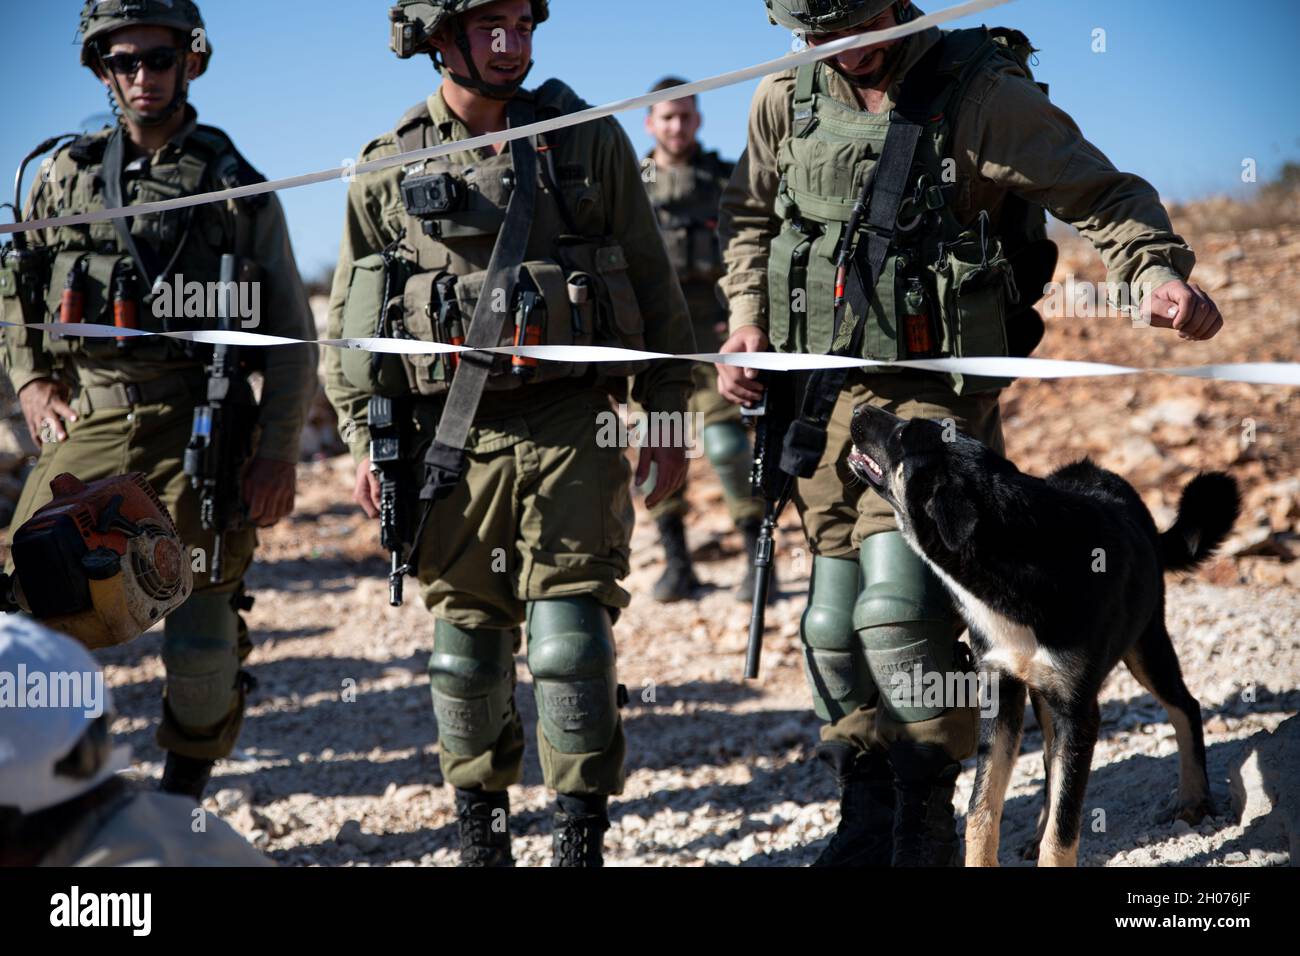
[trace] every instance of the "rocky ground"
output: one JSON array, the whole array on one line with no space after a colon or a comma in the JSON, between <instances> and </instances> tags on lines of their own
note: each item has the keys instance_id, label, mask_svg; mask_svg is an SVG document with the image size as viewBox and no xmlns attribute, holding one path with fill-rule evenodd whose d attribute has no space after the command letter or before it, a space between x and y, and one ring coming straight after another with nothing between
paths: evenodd
<instances>
[{"instance_id":1,"label":"rocky ground","mask_svg":"<svg viewBox=\"0 0 1300 956\"><path fill-rule=\"evenodd\" d=\"M1103 727L1090 781L1080 862L1086 865L1282 865L1300 854L1300 746L1300 560L1300 390L1148 376L1048 383L1020 381L1004 395L1009 457L1037 475L1086 453L1131 478L1163 525L1171 519L1180 489L1199 468L1227 468L1243 483L1246 512L1224 554L1195 575L1169 581L1168 621L1189 687L1202 703L1216 815L1193 827L1153 822L1177 782L1173 729L1158 706L1122 668L1110 677L1102 698ZM236 757L220 764L207 804L283 865L451 865L456 858L452 794L441 780L425 668L432 622L416 601L390 609L376 530L348 502L352 464L320 456L301 466L298 512L267 534L253 574L256 689ZM607 854L612 865L803 865L815 857L837 821L833 781L811 757L818 730L801 672L798 626L810 563L792 512L779 538L780 598L771 611L761 681L741 680L748 610L728 593L742 569L741 537L729 528L720 492L704 466L694 470L688 533L707 591L698 602L660 607L648 595L662 565L652 526L641 511L633 544L632 604L617 626L621 676L632 696L624 715L629 743L627 789L613 804ZM1136 329L1119 319L1053 319L1039 356L1101 360L1144 366L1297 359L1300 228L1218 231L1177 221L1201 254L1197 277L1222 305L1228 327L1213 343L1188 344L1166 330ZM153 741L162 682L158 633L102 655L120 712L114 730L135 748L138 778L157 778L161 756ZM519 700L531 744L523 785L512 794L516 857L529 866L549 862L549 805L532 745L536 711L521 660ZM1017 849L1033 832L1042 790L1041 734L1031 725L1014 774L1003 827L1002 863L1022 865ZM1096 257L1072 240L1063 253L1060 277L1102 278ZM959 780L958 805L963 813L974 775L969 762Z\"/></svg>"}]
</instances>

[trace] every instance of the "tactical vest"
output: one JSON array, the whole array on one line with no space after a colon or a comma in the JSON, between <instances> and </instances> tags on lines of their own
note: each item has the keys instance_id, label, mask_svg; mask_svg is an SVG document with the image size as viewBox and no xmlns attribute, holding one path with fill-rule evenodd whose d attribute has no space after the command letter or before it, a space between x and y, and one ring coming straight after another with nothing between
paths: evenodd
<instances>
[{"instance_id":1,"label":"tactical vest","mask_svg":"<svg viewBox=\"0 0 1300 956\"><path fill-rule=\"evenodd\" d=\"M445 158L405 166L400 176L405 215L404 235L384 251L354 262L342 320L347 337L388 337L462 345L487 276L487 270L512 190L513 170L509 149L462 165ZM491 306L509 310L500 345L612 346L645 350L644 326L622 246L583 220L592 218L600 183L593 183L589 157L569 155L563 134L553 136L538 155L540 185L526 252L516 289L487 292L510 299ZM344 375L354 387L377 394L438 396L447 393L459 359L454 355L385 355L348 350L341 355ZM565 378L588 376L592 364L497 356L485 388L498 391ZM394 131L402 153L440 144L440 136L424 101L405 113ZM552 79L529 96L539 120L580 109L585 105L561 82ZM602 362L594 368L602 377L639 374L648 362Z\"/></svg>"},{"instance_id":2,"label":"tactical vest","mask_svg":"<svg viewBox=\"0 0 1300 956\"><path fill-rule=\"evenodd\" d=\"M1023 34L979 28L943 34L933 83L934 97L916 150L893 240L870 299L859 357L880 361L925 358L1009 355L1008 322L1020 300L1019 287L1038 290L1052 276L1019 276L1011 261L1026 245L1045 242L1045 213L1009 195L997 223L982 210L973 224L956 221L951 205L955 185L949 158L949 140L963 90L978 70L998 57L1008 57L1028 73L1027 57L1032 50ZM792 135L781 145L778 156L780 179L775 211L783 226L771 245L769 263L770 339L776 351L821 354L832 352L837 256L850 218L880 156L891 121L888 113L875 114L842 104L827 93L825 67L821 62L798 68L795 82ZM1011 380L955 375L945 376L960 395L1000 388ZM858 319L847 308L846 328Z\"/></svg>"},{"instance_id":3,"label":"tactical vest","mask_svg":"<svg viewBox=\"0 0 1300 956\"><path fill-rule=\"evenodd\" d=\"M716 283L725 273L717 232L718 214L722 194L735 166L721 160L716 152L701 152L690 164L680 167L656 167L652 179L646 184L649 197L656 213L669 257L681 283Z\"/></svg>"},{"instance_id":4,"label":"tactical vest","mask_svg":"<svg viewBox=\"0 0 1300 956\"><path fill-rule=\"evenodd\" d=\"M114 325L116 301L126 298L134 303L135 327L148 331L183 331L216 328L214 315L158 317L153 308L157 286L150 287L110 220L58 228L48 249L50 267L44 321L59 322L66 290L74 289L80 293L80 322ZM135 243L170 296L172 285L218 282L222 254L244 254L251 244L252 222L249 216L232 215L227 205L215 203L130 218L130 230ZM179 155L159 163L151 156L130 204L146 203L262 181L220 129L199 125L189 134ZM111 132L105 130L74 141L67 149L71 173L58 184L61 196L58 214L69 215L104 210L104 156ZM79 336L46 334L44 348L53 355L80 354L92 359L115 356L125 349L141 358L161 361L191 357L197 352L192 345L162 338L84 338ZM239 277L246 281L256 278L257 268L245 256ZM261 208L267 197L239 201L238 210Z\"/></svg>"}]
</instances>

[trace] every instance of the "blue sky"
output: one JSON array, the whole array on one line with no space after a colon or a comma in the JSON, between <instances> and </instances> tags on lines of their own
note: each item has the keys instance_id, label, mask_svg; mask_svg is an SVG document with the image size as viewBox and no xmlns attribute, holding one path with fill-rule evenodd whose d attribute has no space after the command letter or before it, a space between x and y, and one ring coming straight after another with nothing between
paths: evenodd
<instances>
[{"instance_id":1,"label":"blue sky","mask_svg":"<svg viewBox=\"0 0 1300 956\"><path fill-rule=\"evenodd\" d=\"M1248 192L1240 177L1244 157L1257 160L1260 182L1271 178L1285 160L1300 160L1300 75L1294 43L1300 34L1300 1L1258 0L1247 3L1204 0L1019 0L958 25L1003 24L1022 29L1041 50L1036 72L1089 136L1117 165L1146 177L1172 202L1217 192ZM203 121L224 128L259 171L274 178L340 165L434 87L437 78L425 57L400 62L387 50L387 1L379 0L206 0L202 5L214 53L211 69L191 90ZM695 79L765 60L790 50L790 35L768 24L761 0L552 0L553 16L538 32L531 84L558 75L593 104L638 94L667 72ZM0 137L0 183L9 183L21 155L46 136L73 129L108 108L102 88L78 63L74 37L81 0L0 0L7 43L0 61L0 87L7 91ZM303 275L314 275L335 259L345 186L331 182L281 193ZM704 96L705 142L733 157L742 149L752 83ZM648 147L639 112L621 117L639 151ZM1105 29L1106 53L1092 52L1096 29Z\"/></svg>"}]
</instances>

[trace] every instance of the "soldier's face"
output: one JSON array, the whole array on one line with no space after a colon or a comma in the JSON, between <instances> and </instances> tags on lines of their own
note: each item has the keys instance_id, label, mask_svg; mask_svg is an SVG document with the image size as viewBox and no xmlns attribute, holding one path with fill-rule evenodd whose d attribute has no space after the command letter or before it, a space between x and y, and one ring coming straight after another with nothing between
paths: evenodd
<instances>
[{"instance_id":1,"label":"soldier's face","mask_svg":"<svg viewBox=\"0 0 1300 956\"><path fill-rule=\"evenodd\" d=\"M854 49L829 59L838 71L851 77L860 84L867 85L886 79L885 72L890 62L890 54L896 46L905 41L901 39ZM814 47L847 37L885 29L897 24L894 8L890 7L880 15L856 27L832 33L808 34L804 37L809 45Z\"/></svg>"},{"instance_id":2,"label":"soldier's face","mask_svg":"<svg viewBox=\"0 0 1300 956\"><path fill-rule=\"evenodd\" d=\"M660 148L672 157L684 157L696 148L698 131L703 121L693 97L656 104L646 118L646 129Z\"/></svg>"},{"instance_id":3,"label":"soldier's face","mask_svg":"<svg viewBox=\"0 0 1300 956\"><path fill-rule=\"evenodd\" d=\"M156 71L142 61L134 73L111 76L100 74L100 78L118 100L119 104L146 116L161 112L171 101L176 92L177 74L175 67ZM192 80L198 74L199 56L191 54L175 32L167 28L154 26L126 27L113 33L108 39L106 52L108 56L123 54L140 56L161 48L175 49L186 62L188 78ZM117 90L113 89L113 79L117 84Z\"/></svg>"},{"instance_id":4,"label":"soldier's face","mask_svg":"<svg viewBox=\"0 0 1300 956\"><path fill-rule=\"evenodd\" d=\"M519 80L531 62L534 24L531 0L499 0L463 15L462 25L469 42L471 55L481 77L486 83L508 85ZM451 71L464 77L470 74L453 30L447 26L433 38L433 45L441 54L444 62Z\"/></svg>"}]
</instances>

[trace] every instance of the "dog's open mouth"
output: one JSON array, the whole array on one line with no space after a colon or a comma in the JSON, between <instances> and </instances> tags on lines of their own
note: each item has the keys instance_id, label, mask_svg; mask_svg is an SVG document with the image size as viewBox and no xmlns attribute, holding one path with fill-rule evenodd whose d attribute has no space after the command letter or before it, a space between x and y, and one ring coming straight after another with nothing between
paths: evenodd
<instances>
[{"instance_id":1,"label":"dog's open mouth","mask_svg":"<svg viewBox=\"0 0 1300 956\"><path fill-rule=\"evenodd\" d=\"M856 474L877 487L883 487L884 483L882 468L874 459L855 447L850 452L847 458L850 467Z\"/></svg>"}]
</instances>

